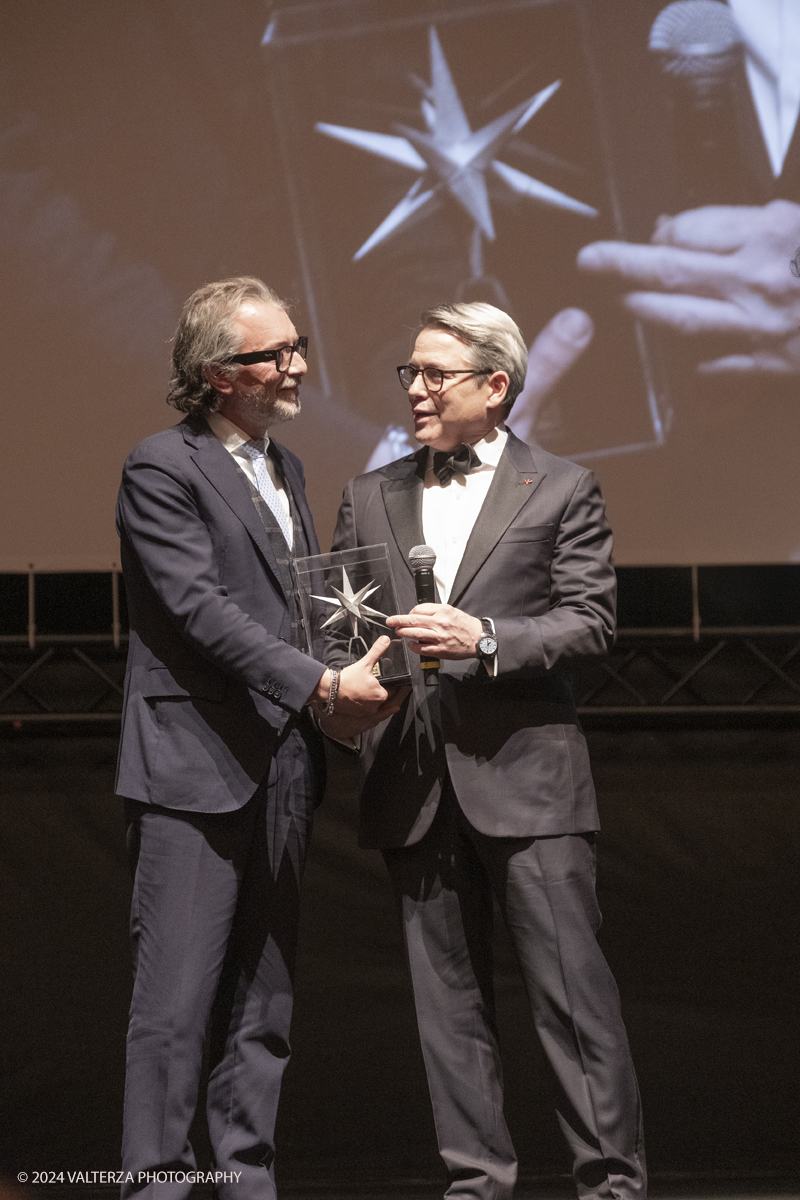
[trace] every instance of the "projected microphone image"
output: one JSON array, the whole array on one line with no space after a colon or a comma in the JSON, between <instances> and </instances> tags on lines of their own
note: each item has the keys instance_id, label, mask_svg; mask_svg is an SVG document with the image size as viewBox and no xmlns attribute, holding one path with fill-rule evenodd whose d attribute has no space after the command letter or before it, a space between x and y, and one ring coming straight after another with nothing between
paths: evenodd
<instances>
[{"instance_id":1,"label":"projected microphone image","mask_svg":"<svg viewBox=\"0 0 800 1200\"><path fill-rule=\"evenodd\" d=\"M736 130L737 87L743 82L744 41L731 9L714 0L678 0L660 12L651 29L649 47L659 58L668 83L674 124L673 136L678 147L680 189L684 208L735 200L727 177L733 169L741 174L741 153Z\"/></svg>"}]
</instances>

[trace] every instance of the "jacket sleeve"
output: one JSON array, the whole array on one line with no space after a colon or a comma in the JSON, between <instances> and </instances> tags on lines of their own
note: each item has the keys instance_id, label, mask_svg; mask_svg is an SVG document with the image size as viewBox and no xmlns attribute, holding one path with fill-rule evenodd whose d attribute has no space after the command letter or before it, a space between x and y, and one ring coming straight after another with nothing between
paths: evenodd
<instances>
[{"instance_id":1,"label":"jacket sleeve","mask_svg":"<svg viewBox=\"0 0 800 1200\"><path fill-rule=\"evenodd\" d=\"M567 501L556 532L551 565L549 611L539 616L494 619L499 648L499 670L495 678L526 669L549 670L561 660L579 656L605 654L612 643L615 631L616 579L611 557L612 535L605 516L605 506L597 480L591 472L583 471Z\"/></svg>"},{"instance_id":2,"label":"jacket sleeve","mask_svg":"<svg viewBox=\"0 0 800 1200\"><path fill-rule=\"evenodd\" d=\"M193 489L173 464L159 463L141 447L126 462L117 505L117 527L124 546L126 542L175 629L191 647L229 675L289 709L300 712L326 668L269 631L234 602L221 581L209 527L200 514Z\"/></svg>"}]
</instances>

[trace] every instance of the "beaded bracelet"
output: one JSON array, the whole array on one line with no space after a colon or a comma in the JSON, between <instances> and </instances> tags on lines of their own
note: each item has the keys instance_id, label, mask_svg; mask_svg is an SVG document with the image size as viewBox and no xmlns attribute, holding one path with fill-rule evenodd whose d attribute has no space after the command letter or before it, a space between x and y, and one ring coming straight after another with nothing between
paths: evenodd
<instances>
[{"instance_id":1,"label":"beaded bracelet","mask_svg":"<svg viewBox=\"0 0 800 1200\"><path fill-rule=\"evenodd\" d=\"M324 715L329 716L333 714L335 701L338 693L341 671L332 668L329 695L327 703L324 709Z\"/></svg>"}]
</instances>

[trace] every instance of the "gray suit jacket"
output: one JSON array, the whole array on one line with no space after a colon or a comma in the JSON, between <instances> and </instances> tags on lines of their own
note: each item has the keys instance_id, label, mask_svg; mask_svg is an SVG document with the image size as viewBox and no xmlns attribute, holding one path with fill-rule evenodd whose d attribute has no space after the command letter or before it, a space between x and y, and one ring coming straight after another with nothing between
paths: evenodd
<instances>
[{"instance_id":1,"label":"gray suit jacket","mask_svg":"<svg viewBox=\"0 0 800 1200\"><path fill-rule=\"evenodd\" d=\"M250 799L264 775L289 715L300 713L325 667L290 644L291 619L272 548L240 470L206 423L183 422L142 442L126 460L118 501L117 520L130 620L130 640L116 790L121 796L184 810L220 812L238 809ZM320 552L305 496L301 463L290 451L277 446L282 468L304 527L311 553Z\"/></svg>"},{"instance_id":2,"label":"gray suit jacket","mask_svg":"<svg viewBox=\"0 0 800 1200\"><path fill-rule=\"evenodd\" d=\"M430 826L447 770L463 811L476 828L489 836L538 836L591 831L599 825L586 745L561 663L570 657L605 653L615 628L615 577L611 559L611 536L598 483L587 469L528 446L511 434L471 535L448 602L474 616L493 618L499 642L499 671L492 679L478 660L442 661L439 688L425 687L416 656L412 654L413 696L400 712L363 736L361 758L364 777L361 811L361 845L393 848L418 841ZM421 510L427 448L350 482L346 490L334 539L334 549L381 543L388 544L401 612L417 603L407 552L423 541Z\"/></svg>"}]
</instances>

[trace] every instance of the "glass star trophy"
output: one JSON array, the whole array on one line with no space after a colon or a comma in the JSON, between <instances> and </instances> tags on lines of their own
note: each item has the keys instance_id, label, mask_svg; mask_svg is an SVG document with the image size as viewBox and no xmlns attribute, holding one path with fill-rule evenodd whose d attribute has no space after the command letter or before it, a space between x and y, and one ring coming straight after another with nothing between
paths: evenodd
<instances>
[{"instance_id":1,"label":"glass star trophy","mask_svg":"<svg viewBox=\"0 0 800 1200\"><path fill-rule=\"evenodd\" d=\"M397 684L410 682L410 671L405 643L386 623L386 618L398 612L394 582L386 543L299 558L295 562L298 587L309 650L313 657L329 666L341 668L362 658L380 635L389 635L393 641L372 669L383 684Z\"/></svg>"}]
</instances>

